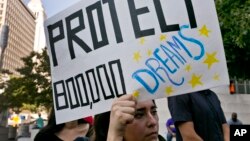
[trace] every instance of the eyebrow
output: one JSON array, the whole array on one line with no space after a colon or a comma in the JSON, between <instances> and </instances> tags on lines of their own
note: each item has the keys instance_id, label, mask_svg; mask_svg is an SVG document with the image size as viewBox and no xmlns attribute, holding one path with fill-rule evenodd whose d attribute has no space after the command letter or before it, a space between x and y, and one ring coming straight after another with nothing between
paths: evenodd
<instances>
[{"instance_id":1,"label":"eyebrow","mask_svg":"<svg viewBox=\"0 0 250 141\"><path fill-rule=\"evenodd\" d=\"M142 108L136 109L136 111L143 111L147 108L144 107ZM150 108L152 110L153 109L157 109L157 105L156 107L155 105Z\"/></svg>"}]
</instances>

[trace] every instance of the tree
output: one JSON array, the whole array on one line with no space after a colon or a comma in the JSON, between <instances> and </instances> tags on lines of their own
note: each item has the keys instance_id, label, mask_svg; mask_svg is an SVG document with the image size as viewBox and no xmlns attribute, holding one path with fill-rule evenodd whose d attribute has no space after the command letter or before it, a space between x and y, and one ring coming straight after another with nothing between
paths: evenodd
<instances>
[{"instance_id":1,"label":"tree","mask_svg":"<svg viewBox=\"0 0 250 141\"><path fill-rule=\"evenodd\" d=\"M250 0L216 0L216 6L219 20L221 28L225 50L230 77L233 78L249 79L250 77L249 65L250 63L250 39L249 41L250 33Z\"/></svg>"},{"instance_id":2,"label":"tree","mask_svg":"<svg viewBox=\"0 0 250 141\"><path fill-rule=\"evenodd\" d=\"M0 101L0 105L2 106L9 107L16 107L21 108L25 104L27 108L27 104L39 106L45 106L48 110L52 105L52 93L51 84L49 59L46 50L44 50L41 54L33 52L29 55L29 56L22 59L24 63L24 67L16 70L22 75L20 76L13 76L4 84L5 90L1 97L5 100L4 101Z\"/></svg>"}]
</instances>

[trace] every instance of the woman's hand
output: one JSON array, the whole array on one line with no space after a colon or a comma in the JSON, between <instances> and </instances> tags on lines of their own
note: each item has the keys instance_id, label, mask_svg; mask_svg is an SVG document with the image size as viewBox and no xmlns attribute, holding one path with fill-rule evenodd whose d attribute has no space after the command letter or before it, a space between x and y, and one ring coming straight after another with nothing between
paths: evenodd
<instances>
[{"instance_id":1,"label":"woman's hand","mask_svg":"<svg viewBox=\"0 0 250 141\"><path fill-rule=\"evenodd\" d=\"M109 128L107 141L122 141L123 139L125 129L127 124L132 122L134 118L135 109L136 103L135 98L131 95L124 95L119 98L115 100L114 101L111 108L110 119L110 123Z\"/></svg>"}]
</instances>

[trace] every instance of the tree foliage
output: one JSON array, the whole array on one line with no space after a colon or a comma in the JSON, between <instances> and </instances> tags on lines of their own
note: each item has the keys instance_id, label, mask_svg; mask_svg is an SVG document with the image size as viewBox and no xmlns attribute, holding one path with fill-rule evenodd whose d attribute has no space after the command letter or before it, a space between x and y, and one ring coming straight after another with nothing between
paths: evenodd
<instances>
[{"instance_id":1,"label":"tree foliage","mask_svg":"<svg viewBox=\"0 0 250 141\"><path fill-rule=\"evenodd\" d=\"M216 0L216 6L222 33L225 50L228 66L230 77L235 78L249 79L250 77L249 65L250 63L250 39L249 41L250 33L250 0Z\"/></svg>"},{"instance_id":2,"label":"tree foliage","mask_svg":"<svg viewBox=\"0 0 250 141\"><path fill-rule=\"evenodd\" d=\"M15 76L10 78L4 85L5 89L4 93L0 96L2 100L0 104L1 106L10 107L16 107L20 108L25 105L28 106L26 105L44 106L48 108L52 106L52 94L50 72L49 59L46 50L44 50L41 54L33 52L27 57L22 59L25 65L25 66L16 70L22 75L17 77Z\"/></svg>"}]
</instances>

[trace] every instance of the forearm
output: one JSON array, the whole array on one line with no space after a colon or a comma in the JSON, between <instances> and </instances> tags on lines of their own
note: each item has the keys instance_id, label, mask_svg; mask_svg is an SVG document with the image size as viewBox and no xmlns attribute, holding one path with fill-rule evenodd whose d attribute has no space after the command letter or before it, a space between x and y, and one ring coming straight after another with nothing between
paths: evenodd
<instances>
[{"instance_id":1,"label":"forearm","mask_svg":"<svg viewBox=\"0 0 250 141\"><path fill-rule=\"evenodd\" d=\"M203 139L195 132L193 122L185 122L181 124L178 126L178 127L181 133L181 134L183 141L203 141Z\"/></svg>"},{"instance_id":2,"label":"forearm","mask_svg":"<svg viewBox=\"0 0 250 141\"><path fill-rule=\"evenodd\" d=\"M123 141L123 139L125 132L126 127L128 123L132 122L134 118L135 106L136 102L133 99L132 95L125 95L115 100L112 105L111 109L110 118L110 122L108 132L107 141Z\"/></svg>"},{"instance_id":3,"label":"forearm","mask_svg":"<svg viewBox=\"0 0 250 141\"><path fill-rule=\"evenodd\" d=\"M183 141L203 141L203 139L198 135L194 132L189 133L191 134L186 134L182 135Z\"/></svg>"},{"instance_id":4,"label":"forearm","mask_svg":"<svg viewBox=\"0 0 250 141\"><path fill-rule=\"evenodd\" d=\"M124 133L119 130L118 130L114 127L112 123L110 123L108 132L107 141L123 141L123 135Z\"/></svg>"},{"instance_id":5,"label":"forearm","mask_svg":"<svg viewBox=\"0 0 250 141\"><path fill-rule=\"evenodd\" d=\"M114 134L110 134L109 132L107 139L107 141L123 141L123 137L122 136L118 136Z\"/></svg>"},{"instance_id":6,"label":"forearm","mask_svg":"<svg viewBox=\"0 0 250 141\"><path fill-rule=\"evenodd\" d=\"M197 135L198 136L191 135L193 136L188 136L183 138L183 141L202 141L204 140Z\"/></svg>"},{"instance_id":7,"label":"forearm","mask_svg":"<svg viewBox=\"0 0 250 141\"><path fill-rule=\"evenodd\" d=\"M228 123L227 125L226 123L222 125L224 138L224 141L228 141L230 140L229 137L230 139L229 135L230 137L229 132L229 128Z\"/></svg>"}]
</instances>

